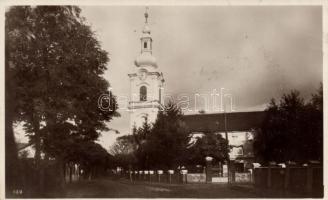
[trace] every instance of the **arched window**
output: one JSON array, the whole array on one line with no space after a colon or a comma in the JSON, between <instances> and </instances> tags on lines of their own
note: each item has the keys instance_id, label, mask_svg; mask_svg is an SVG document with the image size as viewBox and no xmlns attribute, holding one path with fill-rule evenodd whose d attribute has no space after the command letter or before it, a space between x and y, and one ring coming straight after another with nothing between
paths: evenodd
<instances>
[{"instance_id":1,"label":"arched window","mask_svg":"<svg viewBox=\"0 0 328 200\"><path fill-rule=\"evenodd\" d=\"M147 101L147 90L146 86L141 86L140 89L140 101Z\"/></svg>"}]
</instances>

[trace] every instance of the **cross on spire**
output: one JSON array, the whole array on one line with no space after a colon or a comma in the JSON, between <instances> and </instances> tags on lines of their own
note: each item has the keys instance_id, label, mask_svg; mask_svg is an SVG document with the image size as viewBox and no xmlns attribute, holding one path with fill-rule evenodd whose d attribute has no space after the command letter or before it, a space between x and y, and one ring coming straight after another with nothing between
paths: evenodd
<instances>
[{"instance_id":1,"label":"cross on spire","mask_svg":"<svg viewBox=\"0 0 328 200\"><path fill-rule=\"evenodd\" d=\"M147 6L144 14L145 18L145 23L148 23L148 10L149 8Z\"/></svg>"}]
</instances>

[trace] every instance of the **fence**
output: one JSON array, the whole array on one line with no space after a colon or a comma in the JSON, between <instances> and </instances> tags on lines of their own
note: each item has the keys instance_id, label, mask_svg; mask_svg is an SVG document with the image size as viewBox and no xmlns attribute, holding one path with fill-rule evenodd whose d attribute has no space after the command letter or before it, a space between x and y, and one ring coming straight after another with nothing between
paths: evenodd
<instances>
[{"instance_id":1,"label":"fence","mask_svg":"<svg viewBox=\"0 0 328 200\"><path fill-rule=\"evenodd\" d=\"M188 173L188 170L175 171L171 170L164 172L161 169L160 172L149 170L151 171L144 170L140 171L126 171L124 176L132 182L137 181L142 181L164 183L180 184L195 183L228 183L228 177L218 177L211 173L211 171L207 173ZM252 174L249 172L241 173L237 173L230 174L230 183L246 183L248 184L253 182Z\"/></svg>"},{"instance_id":2,"label":"fence","mask_svg":"<svg viewBox=\"0 0 328 200\"><path fill-rule=\"evenodd\" d=\"M151 173L148 171L137 171L139 172L133 171L127 171L125 174L126 178L130 179L130 181L144 181L152 183L153 182L163 183L178 184L183 184L188 182L187 179L187 174L183 174L176 172L170 173L166 172L158 173L151 171Z\"/></svg>"},{"instance_id":3,"label":"fence","mask_svg":"<svg viewBox=\"0 0 328 200\"><path fill-rule=\"evenodd\" d=\"M255 187L290 191L298 193L305 193L316 196L321 196L323 192L323 168L318 166L299 167L293 166L287 166L286 168L276 167L260 167L254 169L254 181Z\"/></svg>"}]
</instances>

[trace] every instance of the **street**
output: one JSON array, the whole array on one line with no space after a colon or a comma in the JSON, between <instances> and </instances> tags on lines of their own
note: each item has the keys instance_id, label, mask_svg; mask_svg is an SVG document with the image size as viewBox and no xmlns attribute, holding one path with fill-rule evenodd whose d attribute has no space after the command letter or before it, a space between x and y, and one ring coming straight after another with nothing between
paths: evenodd
<instances>
[{"instance_id":1,"label":"street","mask_svg":"<svg viewBox=\"0 0 328 200\"><path fill-rule=\"evenodd\" d=\"M70 184L65 187L65 197L68 198L242 198L271 197L275 198L284 197L298 197L293 195L274 192L262 191L256 190L250 186L229 186L225 184L164 184L144 182L138 182L132 183L124 179L117 180L103 179L97 179L99 180L83 181Z\"/></svg>"}]
</instances>

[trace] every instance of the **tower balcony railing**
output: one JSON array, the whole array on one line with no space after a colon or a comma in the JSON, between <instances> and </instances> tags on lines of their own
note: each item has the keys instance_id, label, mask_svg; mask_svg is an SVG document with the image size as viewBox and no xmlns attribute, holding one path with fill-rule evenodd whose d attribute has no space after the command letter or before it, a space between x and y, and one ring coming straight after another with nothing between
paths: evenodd
<instances>
[{"instance_id":1,"label":"tower balcony railing","mask_svg":"<svg viewBox=\"0 0 328 200\"><path fill-rule=\"evenodd\" d=\"M130 101L129 104L129 109L144 108L160 108L162 106L159 100L152 100L148 101Z\"/></svg>"}]
</instances>

